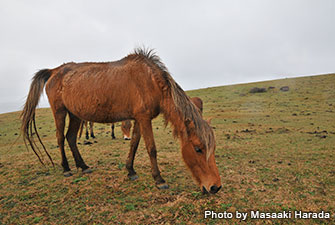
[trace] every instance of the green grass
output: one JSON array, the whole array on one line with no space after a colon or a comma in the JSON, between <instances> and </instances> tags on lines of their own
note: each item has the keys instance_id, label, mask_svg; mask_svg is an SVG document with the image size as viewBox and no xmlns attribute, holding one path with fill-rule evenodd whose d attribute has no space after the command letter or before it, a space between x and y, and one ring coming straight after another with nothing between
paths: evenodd
<instances>
[{"instance_id":1,"label":"green grass","mask_svg":"<svg viewBox=\"0 0 335 225\"><path fill-rule=\"evenodd\" d=\"M38 109L36 121L39 132L48 150L56 163L56 167L43 167L31 151L27 151L21 137L15 142L19 135L19 112L0 114L0 224L84 224L139 223L143 224L164 223L176 224L215 223L227 224L240 222L236 220L218 220L204 219L204 210L248 212L254 210L269 212L278 212L283 210L328 211L335 213L335 74L209 88L189 91L188 95L201 97L204 102L204 118L211 118L216 137L216 159L223 183L223 189L215 195L203 195L193 181L182 160L178 140L173 139L170 128L165 129L161 116L153 121L154 134L158 151L158 162L163 176L171 187L167 190L157 190L151 175L150 162L142 140L135 160L135 168L140 178L135 181L128 181L125 163L129 148L129 141L122 140L119 124L116 128L117 140L111 140L108 126L100 123L95 126L97 144L83 146L83 140L79 140L79 148L86 163L94 169L93 174L83 175L76 168L68 146L66 151L74 176L67 178L63 177L60 162L60 156L55 136L55 127L50 109ZM280 223L317 224L334 223L334 220L248 220L247 224L269 222ZM276 87L264 93L248 93L252 87ZM290 90L284 93L278 89L283 86L289 86Z\"/></svg>"}]
</instances>

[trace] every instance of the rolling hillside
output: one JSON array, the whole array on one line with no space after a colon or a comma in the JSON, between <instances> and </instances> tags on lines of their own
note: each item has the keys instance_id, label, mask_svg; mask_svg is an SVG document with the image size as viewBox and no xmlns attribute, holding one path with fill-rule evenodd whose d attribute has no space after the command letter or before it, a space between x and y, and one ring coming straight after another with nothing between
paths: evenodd
<instances>
[{"instance_id":1,"label":"rolling hillside","mask_svg":"<svg viewBox=\"0 0 335 225\"><path fill-rule=\"evenodd\" d=\"M42 166L31 150L27 151L23 142L19 135L19 112L0 114L0 224L72 224L149 223L191 224L198 223L217 223L226 224L239 221L239 219L204 219L204 210L213 210L219 212L249 212L254 209L264 212L301 211L316 212L323 210L331 213L334 218L326 220L319 219L301 220L297 219L273 220L274 223L283 223L294 222L299 224L334 223L335 203L335 74L324 75L209 88L187 92L191 96L199 96L204 102L204 118L211 118L216 137L216 160L222 179L223 189L215 195L203 195L193 181L182 160L178 140L173 139L170 128L164 128L161 116L153 121L154 134L158 151L158 161L163 177L171 187L167 190L159 190L155 187L150 170L150 162L142 139L135 161L135 166L139 179L135 181L128 181L125 163L130 143L121 139L120 123L116 129L117 140L111 140L109 126L100 123L95 127L96 139L92 140L92 145L84 145L83 139L79 140L79 148L86 163L94 169L93 174L83 175L76 169L69 149L66 144L67 155L74 175L68 178L63 177L60 162L60 156L55 136L55 127L50 109L38 109L36 121L38 129L44 143L57 164L55 168ZM253 87L266 88L264 93L248 93ZM262 224L265 220L254 220L247 218L249 222ZM280 91L282 86L289 86L289 91Z\"/></svg>"}]
</instances>

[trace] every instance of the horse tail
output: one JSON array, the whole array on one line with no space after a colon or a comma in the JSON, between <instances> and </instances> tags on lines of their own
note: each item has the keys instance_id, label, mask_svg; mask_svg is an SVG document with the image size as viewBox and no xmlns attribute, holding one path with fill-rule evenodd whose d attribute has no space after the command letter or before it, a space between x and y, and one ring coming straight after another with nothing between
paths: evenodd
<instances>
[{"instance_id":1,"label":"horse tail","mask_svg":"<svg viewBox=\"0 0 335 225\"><path fill-rule=\"evenodd\" d=\"M52 159L41 140L41 139L36 128L35 117L35 111L42 93L45 85L52 73L52 70L44 69L37 72L32 79L32 84L31 82L30 88L27 99L20 117L22 122L21 125L21 133L23 137L26 147L28 148L27 141L35 154L38 158L40 162L44 165L43 160L41 158L42 155L34 139L35 134L51 162L54 167ZM38 154L36 148L39 152Z\"/></svg>"}]
</instances>

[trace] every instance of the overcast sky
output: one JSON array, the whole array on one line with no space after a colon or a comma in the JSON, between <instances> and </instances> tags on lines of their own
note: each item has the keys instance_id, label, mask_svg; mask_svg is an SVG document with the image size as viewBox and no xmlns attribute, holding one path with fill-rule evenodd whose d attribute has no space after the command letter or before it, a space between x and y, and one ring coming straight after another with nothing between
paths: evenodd
<instances>
[{"instance_id":1,"label":"overcast sky","mask_svg":"<svg viewBox=\"0 0 335 225\"><path fill-rule=\"evenodd\" d=\"M335 72L335 0L265 0L171 1L148 0L142 1L111 0L77 1L59 0L55 1L39 0L20 1L12 0L0 0L0 113L21 110L25 100L33 74L41 68L53 68L65 62L102 61L112 61L120 59L132 51L134 47L143 45L154 48L168 68L175 80L186 90L239 83ZM41 100L41 107L48 106L46 95Z\"/></svg>"}]
</instances>

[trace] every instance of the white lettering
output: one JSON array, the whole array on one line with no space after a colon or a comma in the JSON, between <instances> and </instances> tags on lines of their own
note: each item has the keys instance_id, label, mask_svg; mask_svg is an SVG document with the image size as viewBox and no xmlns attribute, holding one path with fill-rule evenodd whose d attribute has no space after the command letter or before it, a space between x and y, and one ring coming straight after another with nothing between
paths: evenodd
<instances>
[{"instance_id":1,"label":"white lettering","mask_svg":"<svg viewBox=\"0 0 335 225\"><path fill-rule=\"evenodd\" d=\"M235 218L240 219L244 220L243 221L247 219L247 217L248 213L246 212L247 213L236 211L235 216Z\"/></svg>"},{"instance_id":2,"label":"white lettering","mask_svg":"<svg viewBox=\"0 0 335 225\"><path fill-rule=\"evenodd\" d=\"M205 213L205 219L210 215L211 215L213 211L206 210Z\"/></svg>"},{"instance_id":3,"label":"white lettering","mask_svg":"<svg viewBox=\"0 0 335 225\"><path fill-rule=\"evenodd\" d=\"M291 218L292 214L291 215L291 211L287 212L286 211L280 212L265 212L255 211L251 211L251 219L280 219Z\"/></svg>"},{"instance_id":4,"label":"white lettering","mask_svg":"<svg viewBox=\"0 0 335 225\"><path fill-rule=\"evenodd\" d=\"M250 219L291 219L293 214L295 219L330 219L332 216L330 212L321 211L317 212L294 211L294 215L291 211L273 212L263 212L256 210L258 211L250 211ZM212 210L205 210L204 213L204 217L205 219L209 218L214 219L232 219L235 215L235 218L244 221L248 219L249 213L247 212L243 212L235 211L235 213L229 212L223 211L225 212L216 212Z\"/></svg>"},{"instance_id":5,"label":"white lettering","mask_svg":"<svg viewBox=\"0 0 335 225\"><path fill-rule=\"evenodd\" d=\"M327 212L322 211L318 213L316 212L307 212L299 211L295 211L295 218L300 219L312 219L310 218L317 219L328 219L330 218L330 214L331 213Z\"/></svg>"},{"instance_id":6,"label":"white lettering","mask_svg":"<svg viewBox=\"0 0 335 225\"><path fill-rule=\"evenodd\" d=\"M251 219L258 219L259 217L259 211L251 211Z\"/></svg>"},{"instance_id":7,"label":"white lettering","mask_svg":"<svg viewBox=\"0 0 335 225\"><path fill-rule=\"evenodd\" d=\"M209 218L214 219L232 219L233 217L233 213L227 212L226 211L222 212L216 212L209 210L205 210L205 216L204 214L205 219Z\"/></svg>"},{"instance_id":8,"label":"white lettering","mask_svg":"<svg viewBox=\"0 0 335 225\"><path fill-rule=\"evenodd\" d=\"M233 217L233 213L227 212L229 213L225 212L224 211L225 215L226 213L225 218L232 219Z\"/></svg>"}]
</instances>

